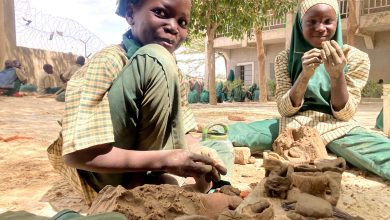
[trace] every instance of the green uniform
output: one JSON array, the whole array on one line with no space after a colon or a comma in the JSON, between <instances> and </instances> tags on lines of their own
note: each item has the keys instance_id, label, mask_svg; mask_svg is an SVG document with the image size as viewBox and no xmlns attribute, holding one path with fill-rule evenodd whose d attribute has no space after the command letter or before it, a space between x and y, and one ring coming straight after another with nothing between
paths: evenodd
<instances>
[{"instance_id":1,"label":"green uniform","mask_svg":"<svg viewBox=\"0 0 390 220\"><path fill-rule=\"evenodd\" d=\"M180 102L180 86L178 82L178 68L173 56L162 46L153 44L140 47L130 59L129 62L113 83L108 93L108 97L115 141L114 146L130 150L140 150L144 151L151 150L178 149L186 147L183 126L179 110ZM104 186L109 185L118 186L116 185L129 186L134 181L135 173L105 174L83 171L79 171L80 175L97 191L101 190ZM136 175L137 179L148 178L148 177L138 173Z\"/></svg>"}]
</instances>

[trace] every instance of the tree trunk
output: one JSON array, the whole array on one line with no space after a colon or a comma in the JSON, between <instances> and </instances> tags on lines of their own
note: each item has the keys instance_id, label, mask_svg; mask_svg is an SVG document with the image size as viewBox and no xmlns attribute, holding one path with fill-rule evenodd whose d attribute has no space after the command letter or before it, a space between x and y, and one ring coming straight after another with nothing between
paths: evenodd
<instances>
[{"instance_id":1,"label":"tree trunk","mask_svg":"<svg viewBox=\"0 0 390 220\"><path fill-rule=\"evenodd\" d=\"M212 105L217 105L216 91L215 88L215 55L214 42L215 32L217 28L217 24L214 23L209 25L207 32L206 51L207 56L206 58L207 60L206 65L206 73L208 77L208 80L206 77L206 81L208 81L209 99L209 103Z\"/></svg>"},{"instance_id":2,"label":"tree trunk","mask_svg":"<svg viewBox=\"0 0 390 220\"><path fill-rule=\"evenodd\" d=\"M347 44L352 45L350 46L355 46L355 34L358 28L358 25L356 13L356 0L348 0L348 13L347 32Z\"/></svg>"},{"instance_id":3,"label":"tree trunk","mask_svg":"<svg viewBox=\"0 0 390 220\"><path fill-rule=\"evenodd\" d=\"M259 82L258 82L260 90L260 102L266 103L267 101L267 92L266 83L265 64L265 53L262 35L262 28L255 28L255 33L257 52L257 57L259 66Z\"/></svg>"}]
</instances>

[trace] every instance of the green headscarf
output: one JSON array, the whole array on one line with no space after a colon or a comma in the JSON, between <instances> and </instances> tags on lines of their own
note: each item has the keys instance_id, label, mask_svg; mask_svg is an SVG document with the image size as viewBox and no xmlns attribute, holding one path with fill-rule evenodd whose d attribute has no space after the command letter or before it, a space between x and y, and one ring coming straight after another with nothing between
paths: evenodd
<instances>
[{"instance_id":1,"label":"green headscarf","mask_svg":"<svg viewBox=\"0 0 390 220\"><path fill-rule=\"evenodd\" d=\"M321 3L330 5L335 11L337 15L337 26L335 34L332 39L334 40L343 48L342 28L341 23L341 19L338 7L334 6L335 5L328 2L338 2L334 0L326 1L325 0L319 1L304 1L301 4L295 18L295 22L293 27L288 62L288 73L293 84L295 82L302 71L302 64L301 59L304 53L314 48L304 38L302 28L302 18L304 14L302 16L301 12L305 13L310 7ZM314 74L309 81L307 89L304 98L304 102L303 107L299 110L302 111L311 110L318 111L329 114L333 114L330 107L330 78L323 64L321 64L316 69Z\"/></svg>"}]
</instances>

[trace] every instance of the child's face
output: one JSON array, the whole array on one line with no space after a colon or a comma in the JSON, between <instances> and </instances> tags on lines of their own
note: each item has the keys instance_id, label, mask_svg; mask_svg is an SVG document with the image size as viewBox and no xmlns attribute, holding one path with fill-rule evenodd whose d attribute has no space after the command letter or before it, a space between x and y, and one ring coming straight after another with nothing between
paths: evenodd
<instances>
[{"instance_id":1,"label":"child's face","mask_svg":"<svg viewBox=\"0 0 390 220\"><path fill-rule=\"evenodd\" d=\"M132 15L130 19L132 32L133 36L144 45L154 43L158 44L164 47L172 53L177 49L186 38L188 34L188 30L187 29L190 18L191 6L191 0L148 0L136 6L131 7L127 10L132 10Z\"/></svg>"},{"instance_id":2,"label":"child's face","mask_svg":"<svg viewBox=\"0 0 390 220\"><path fill-rule=\"evenodd\" d=\"M307 11L303 18L302 25L302 29L304 37L313 47L322 48L322 42L326 41L330 41L333 37L336 31L337 25L337 17L336 13L332 7L326 4L317 4L311 8Z\"/></svg>"}]
</instances>

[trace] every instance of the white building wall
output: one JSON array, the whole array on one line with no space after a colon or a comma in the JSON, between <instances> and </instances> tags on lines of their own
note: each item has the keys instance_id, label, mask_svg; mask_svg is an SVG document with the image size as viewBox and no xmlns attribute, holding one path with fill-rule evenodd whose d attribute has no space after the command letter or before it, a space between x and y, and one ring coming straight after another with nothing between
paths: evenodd
<instances>
[{"instance_id":1,"label":"white building wall","mask_svg":"<svg viewBox=\"0 0 390 220\"><path fill-rule=\"evenodd\" d=\"M237 72L236 73L236 68L237 64L241 64L245 63L245 64L249 63L253 63L254 73L258 72L258 63L256 59L256 48L251 47L247 47L245 48L241 48L230 50L230 64L228 67L227 74L231 69L235 71L235 79L238 79L239 76Z\"/></svg>"},{"instance_id":2,"label":"white building wall","mask_svg":"<svg viewBox=\"0 0 390 220\"><path fill-rule=\"evenodd\" d=\"M378 32L375 34L374 45L374 50L366 49L365 43L362 37L358 37L356 41L356 47L361 50L368 54L371 62L370 75L369 79L377 81L377 80L382 79L384 80L384 83L390 83L390 31L385 32Z\"/></svg>"},{"instance_id":3,"label":"white building wall","mask_svg":"<svg viewBox=\"0 0 390 220\"><path fill-rule=\"evenodd\" d=\"M258 83L259 75L259 69L258 65L256 48L252 47L248 47L246 48L242 48L230 50L230 65L228 65L228 73L230 69L236 70L236 66L238 65L252 63L254 64L254 82ZM284 44L274 44L270 45L266 45L265 49L266 51L266 61L265 68L267 80L269 79L273 79L275 78L271 66L274 62L274 60L277 54L284 49ZM238 75L236 75L237 79Z\"/></svg>"}]
</instances>

